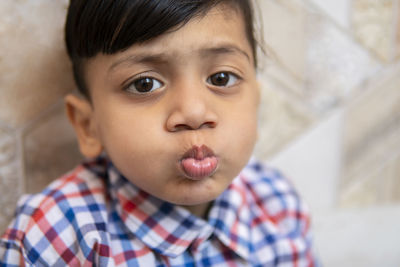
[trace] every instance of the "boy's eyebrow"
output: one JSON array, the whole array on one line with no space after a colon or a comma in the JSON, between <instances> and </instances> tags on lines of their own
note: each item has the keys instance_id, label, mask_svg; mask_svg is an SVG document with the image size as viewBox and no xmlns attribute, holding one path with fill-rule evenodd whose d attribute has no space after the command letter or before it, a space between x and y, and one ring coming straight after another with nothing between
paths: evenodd
<instances>
[{"instance_id":1,"label":"boy's eyebrow","mask_svg":"<svg viewBox=\"0 0 400 267\"><path fill-rule=\"evenodd\" d=\"M109 68L109 72L113 71L117 66L126 63L149 63L147 62L156 63L167 63L169 58L172 58L165 53L151 53L147 54L131 55L121 59L113 63ZM250 55L244 50L234 45L224 45L212 47L203 48L199 49L200 55L205 56L223 54L240 54L246 57L248 61L251 61Z\"/></svg>"},{"instance_id":2,"label":"boy's eyebrow","mask_svg":"<svg viewBox=\"0 0 400 267\"><path fill-rule=\"evenodd\" d=\"M108 71L108 72L112 72L117 66L126 63L146 63L150 62L155 63L165 63L168 61L166 55L163 53L154 53L156 54L151 53L151 54L131 55L127 57L121 59L113 63L110 67Z\"/></svg>"},{"instance_id":3,"label":"boy's eyebrow","mask_svg":"<svg viewBox=\"0 0 400 267\"><path fill-rule=\"evenodd\" d=\"M224 45L220 46L212 47L201 49L200 51L202 54L206 56L207 55L228 54L234 54L238 53L244 55L250 62L251 60L249 54L242 49L234 45Z\"/></svg>"}]
</instances>

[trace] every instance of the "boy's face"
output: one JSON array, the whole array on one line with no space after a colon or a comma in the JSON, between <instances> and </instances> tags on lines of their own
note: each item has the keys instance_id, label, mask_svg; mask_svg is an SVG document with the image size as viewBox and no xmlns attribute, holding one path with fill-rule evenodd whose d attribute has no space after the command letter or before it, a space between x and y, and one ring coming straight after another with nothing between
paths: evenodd
<instances>
[{"instance_id":1,"label":"boy's face","mask_svg":"<svg viewBox=\"0 0 400 267\"><path fill-rule=\"evenodd\" d=\"M216 7L204 17L193 19L183 27L140 45L135 44L127 50L113 55L100 54L88 61L85 66L85 79L92 96L92 104L72 96L67 96L67 106L70 118L78 133L81 150L86 156L96 156L103 148L115 165L124 176L141 189L163 200L192 208L206 204L222 193L247 162L252 152L256 137L257 120L256 116L259 100L259 91L254 67L252 49L246 37L243 20L240 14L230 8Z\"/></svg>"}]
</instances>

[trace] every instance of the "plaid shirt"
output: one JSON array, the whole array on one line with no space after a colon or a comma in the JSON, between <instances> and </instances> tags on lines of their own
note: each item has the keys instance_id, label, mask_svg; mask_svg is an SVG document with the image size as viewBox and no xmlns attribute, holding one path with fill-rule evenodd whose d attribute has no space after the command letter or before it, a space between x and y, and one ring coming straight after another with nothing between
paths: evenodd
<instances>
[{"instance_id":1,"label":"plaid shirt","mask_svg":"<svg viewBox=\"0 0 400 267\"><path fill-rule=\"evenodd\" d=\"M311 251L311 240L309 230L309 219L306 207L287 180L276 171L268 168L253 160L248 165L224 192L214 201L209 213L207 221L197 217L182 208L160 200L139 189L124 178L106 158L99 158L94 161L84 163L68 174L54 182L40 194L26 197L20 200L17 215L3 236L0 242L0 254L1 266L159 266L315 266L316 262Z\"/></svg>"}]
</instances>

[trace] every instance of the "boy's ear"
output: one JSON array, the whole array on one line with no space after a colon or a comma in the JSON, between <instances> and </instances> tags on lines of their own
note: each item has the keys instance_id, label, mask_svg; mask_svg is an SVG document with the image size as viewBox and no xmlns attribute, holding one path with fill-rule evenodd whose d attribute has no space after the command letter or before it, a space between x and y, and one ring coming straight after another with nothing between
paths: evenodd
<instances>
[{"instance_id":1,"label":"boy's ear","mask_svg":"<svg viewBox=\"0 0 400 267\"><path fill-rule=\"evenodd\" d=\"M95 121L95 117L93 113L93 108L89 101L85 99L80 98L77 96L70 94L65 97L64 101L65 101L66 112L70 122L74 128L77 136L81 153L86 157L92 158L100 155L103 149L102 144L96 129Z\"/></svg>"}]
</instances>

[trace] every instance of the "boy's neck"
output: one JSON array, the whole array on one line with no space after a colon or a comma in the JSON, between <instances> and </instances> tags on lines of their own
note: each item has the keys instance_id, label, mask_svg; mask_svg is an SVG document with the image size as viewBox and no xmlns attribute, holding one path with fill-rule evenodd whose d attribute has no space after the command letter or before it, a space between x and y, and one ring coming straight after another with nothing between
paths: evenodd
<instances>
[{"instance_id":1,"label":"boy's neck","mask_svg":"<svg viewBox=\"0 0 400 267\"><path fill-rule=\"evenodd\" d=\"M206 219L207 219L210 208L211 208L212 202L209 202L201 204L192 206L181 206L193 214L201 218Z\"/></svg>"}]
</instances>

